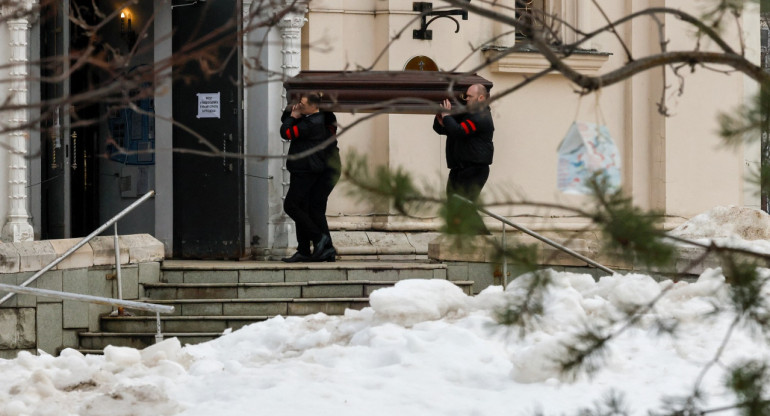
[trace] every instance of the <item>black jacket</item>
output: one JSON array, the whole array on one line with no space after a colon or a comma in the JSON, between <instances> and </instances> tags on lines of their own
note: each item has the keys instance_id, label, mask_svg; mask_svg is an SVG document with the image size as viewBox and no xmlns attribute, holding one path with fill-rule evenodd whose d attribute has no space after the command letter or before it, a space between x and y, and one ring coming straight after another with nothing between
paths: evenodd
<instances>
[{"instance_id":1,"label":"black jacket","mask_svg":"<svg viewBox=\"0 0 770 416\"><path fill-rule=\"evenodd\" d=\"M340 154L338 146L338 141L335 139L326 149L325 155L326 159L327 168L332 169L338 172L341 170L341 163ZM333 112L329 111L323 112L325 119L325 126L328 132L328 137L336 135L338 128L336 116Z\"/></svg>"},{"instance_id":2,"label":"black jacket","mask_svg":"<svg viewBox=\"0 0 770 416\"><path fill-rule=\"evenodd\" d=\"M283 139L290 141L288 155L294 155L313 148L332 135L326 124L327 116L322 111L296 119L290 116L290 112L284 112L281 118L282 124L280 130L280 134ZM336 144L299 159L288 159L286 165L289 172L322 172L327 166L329 153L332 148L336 149Z\"/></svg>"},{"instance_id":3,"label":"black jacket","mask_svg":"<svg viewBox=\"0 0 770 416\"><path fill-rule=\"evenodd\" d=\"M434 118L433 128L438 134L447 135L446 152L447 165L450 169L476 165L491 165L493 158L494 149L493 140L494 126L490 110L487 108L478 112L456 115L450 115L443 118L443 126Z\"/></svg>"}]
</instances>

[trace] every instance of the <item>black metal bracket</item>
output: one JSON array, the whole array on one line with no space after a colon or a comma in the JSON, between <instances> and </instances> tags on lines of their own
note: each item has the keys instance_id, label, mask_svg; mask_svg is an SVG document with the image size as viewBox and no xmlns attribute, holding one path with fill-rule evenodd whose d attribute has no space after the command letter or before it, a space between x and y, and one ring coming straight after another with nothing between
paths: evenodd
<instances>
[{"instance_id":1,"label":"black metal bracket","mask_svg":"<svg viewBox=\"0 0 770 416\"><path fill-rule=\"evenodd\" d=\"M460 22L452 16L461 16L462 20L468 20L468 11L463 9L446 10L434 11L431 2L413 2L413 11L417 11L421 13L421 24L420 29L413 30L413 39L432 40L432 30L427 29L430 24L437 19L444 17L450 19L455 22L456 26L455 33L458 33L460 29ZM428 20L426 19L431 16L434 18Z\"/></svg>"}]
</instances>

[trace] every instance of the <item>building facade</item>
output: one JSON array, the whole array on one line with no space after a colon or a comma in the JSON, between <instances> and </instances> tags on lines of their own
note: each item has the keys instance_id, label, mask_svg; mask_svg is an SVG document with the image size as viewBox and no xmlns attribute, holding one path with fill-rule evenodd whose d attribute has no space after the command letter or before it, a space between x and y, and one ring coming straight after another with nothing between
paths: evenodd
<instances>
[{"instance_id":1,"label":"building facade","mask_svg":"<svg viewBox=\"0 0 770 416\"><path fill-rule=\"evenodd\" d=\"M750 102L758 90L757 83L739 73L697 67L695 71L654 68L585 96L577 93L575 86L555 71L506 96L505 91L547 68L549 63L507 26L471 12L464 21L459 14L431 22L432 39L417 39L412 32L421 25L417 2L402 0L311 0L285 13L292 0L267 2L224 0L139 2L124 9L118 1L84 2L61 0L46 17L17 19L8 10L0 29L0 58L5 64L3 102L42 103L3 112L3 123L19 126L40 123L3 134L0 150L0 217L4 222L3 241L84 236L152 188L157 197L121 222L120 233L149 233L165 243L168 256L182 258L236 258L285 254L293 244L293 225L281 208L289 180L283 159L288 145L279 139L280 114L287 101L281 82L305 70L356 71L360 70L403 71L414 57L424 57L441 71L473 72L492 82L495 158L483 197L486 202L515 199L572 206L587 204L589 197L561 193L557 187L558 146L574 121L605 124L622 156L622 187L639 207L665 212L671 227L717 205L759 206L759 193L747 179L760 165L760 141L726 148L719 139L717 116ZM433 132L431 114L382 114L357 123L365 114L339 113L341 152L366 155L371 164L406 169L426 191L441 194L448 173L444 159L444 140ZM662 27L649 17L637 19L587 41L567 62L585 74L596 75L619 69L630 59L658 53L664 39L668 50L694 50L696 43L694 29L672 15L664 15ZM109 58L130 57L118 79L140 80L143 73L153 94L129 95L132 106L117 111L107 100L63 102L62 97L80 97L117 75L98 68L79 70L75 58L66 61L75 68L69 78L52 80L40 61L82 50L94 33L72 25L63 11L78 9L112 21L98 30ZM434 211L410 217L400 216L390 207L356 199L342 182L331 195L327 213L332 231L436 231L441 224ZM589 2L574 0L547 0L534 3L564 20L556 29L565 43L577 40L570 26L586 32L606 25L605 17ZM579 229L586 221L559 210L527 205L495 207L495 211L535 229ZM760 23L758 6L748 5L739 22L722 33L728 43L754 63L760 64ZM710 2L664 0L622 1L598 1L611 21L649 7L668 7L699 15ZM220 42L217 62L223 65L218 77L200 71L206 56L180 62L174 58L191 42ZM494 11L510 14L517 1L499 1ZM429 3L436 11L456 8L438 0ZM657 110L663 96L670 116L664 117ZM701 49L717 50L713 42L701 42ZM208 145L201 145L197 135L207 138ZM100 122L79 123L86 117ZM233 26L231 17L243 18Z\"/></svg>"}]
</instances>

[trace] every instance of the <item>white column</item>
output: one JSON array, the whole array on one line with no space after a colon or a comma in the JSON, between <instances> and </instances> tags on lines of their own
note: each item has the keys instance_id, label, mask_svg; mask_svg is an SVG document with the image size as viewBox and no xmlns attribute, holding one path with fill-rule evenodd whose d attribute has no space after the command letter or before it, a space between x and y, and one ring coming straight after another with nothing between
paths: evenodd
<instances>
[{"instance_id":1,"label":"white column","mask_svg":"<svg viewBox=\"0 0 770 416\"><path fill-rule=\"evenodd\" d=\"M33 229L29 222L29 216L27 210L27 160L26 162L28 132L21 128L28 120L28 112L26 108L20 108L13 111L9 122L9 126L16 129L9 133L10 144L9 153L9 211L8 219L2 230L2 240L16 242L33 240L34 236ZM29 100L28 85L28 70L27 65L29 58L28 40L30 25L26 18L8 20L11 41L10 45L11 49L10 86L9 95L11 105L23 107L27 105Z\"/></svg>"},{"instance_id":2,"label":"white column","mask_svg":"<svg viewBox=\"0 0 770 416\"><path fill-rule=\"evenodd\" d=\"M243 171L244 179L243 183L244 197L244 246L246 250L246 255L251 254L251 225L249 215L248 189L249 171L249 162L247 157L243 161ZM241 19L242 29L241 48L242 58L241 65L242 81L247 74L245 63L249 59L248 36L248 31L244 29L249 23L249 17L252 1L250 0L242 0ZM249 149L247 135L249 128L248 117L243 115L247 113L248 105L243 105L242 109L244 113L242 114L243 142L243 155L249 155ZM243 83L241 84L242 96L242 103L248 103L248 88L243 87Z\"/></svg>"},{"instance_id":3,"label":"white column","mask_svg":"<svg viewBox=\"0 0 770 416\"><path fill-rule=\"evenodd\" d=\"M287 79L295 76L300 72L301 66L301 30L306 21L305 14L307 10L303 8L302 13L290 13L286 14L278 25L280 31L282 42L281 50L283 79ZM288 191L290 175L286 167L286 160L284 157L282 169L282 199L285 199ZM281 98L281 111L288 105L286 92L284 89ZM288 155L289 141L283 140L283 156ZM285 0L286 5L292 4L292 0Z\"/></svg>"}]
</instances>

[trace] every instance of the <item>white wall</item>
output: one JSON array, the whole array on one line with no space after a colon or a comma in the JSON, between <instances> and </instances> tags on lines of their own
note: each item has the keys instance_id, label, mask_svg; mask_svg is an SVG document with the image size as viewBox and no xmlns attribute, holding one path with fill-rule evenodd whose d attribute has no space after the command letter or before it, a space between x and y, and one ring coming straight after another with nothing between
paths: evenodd
<instances>
[{"instance_id":1,"label":"white wall","mask_svg":"<svg viewBox=\"0 0 770 416\"><path fill-rule=\"evenodd\" d=\"M675 75L657 68L580 98L574 86L559 74L549 75L520 90L493 103L492 110L496 126L495 158L484 194L488 201L506 196L549 203L576 205L587 203L587 198L562 194L556 187L556 149L573 120L606 123L624 159L624 188L638 206L664 210L676 223L718 205L756 205L745 185L746 164L759 159L756 146L723 147L717 133L717 114L731 111L747 101L757 87L740 74L726 75L699 68L693 75L686 68L684 96L677 97L674 90L665 91L672 116L664 117L656 110L665 84L677 87ZM442 70L468 71L483 65L484 54L473 50L492 36L495 27L473 13L467 21L460 20L460 33L454 33L455 23L441 18L430 25L434 39L430 41L412 39L411 30L419 26L410 0L377 1L375 7L350 9L343 0L311 2L306 41L315 46L304 51L304 70L340 70L371 66L380 49L402 28L409 26L375 65L374 69L400 70L410 57L424 54L435 60ZM340 138L340 149L366 154L373 163L405 168L421 183L442 187L447 174L443 153L443 141L431 129L432 115L384 115L359 125ZM339 228L374 227L375 218L388 213L387 208L362 204L347 196L340 186L329 199L330 226ZM658 28L650 18L641 18L618 29L619 34L636 58L661 51ZM602 0L604 10L612 20L646 7L669 6L698 15L705 1L634 0L630 1ZM576 221L562 212L529 207L497 209L503 215L526 215L520 220L545 227L568 226ZM627 60L626 52L613 34L604 33L590 43L600 51L612 53L598 71L603 74L621 67ZM559 6L576 16L566 16L586 30L603 26L606 20L587 2L564 1ZM693 30L674 17L666 17L665 35L669 49L694 50ZM488 67L477 72L494 83L493 95L522 81L533 73L508 72ZM758 43L758 13L748 10L744 30L747 41ZM421 228L427 222L389 218L387 228ZM732 45L739 45L736 32L725 32ZM353 115L337 114L344 123L353 120Z\"/></svg>"},{"instance_id":2,"label":"white wall","mask_svg":"<svg viewBox=\"0 0 770 416\"><path fill-rule=\"evenodd\" d=\"M156 157L155 184L158 190L163 190L155 196L155 237L164 243L166 250L166 256L170 257L173 251L173 154L171 150L173 146L173 128L171 123L167 121L173 118L171 105L172 101L172 86L169 74L161 74L158 78L165 81L158 84L158 90L165 91L165 94L155 96L156 115L157 114L155 125L156 135ZM170 0L156 2L156 17L154 34L157 41L154 51L155 59L160 60L168 59L172 54L172 40L170 34L172 19Z\"/></svg>"}]
</instances>

